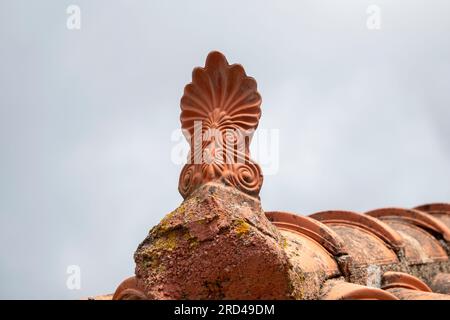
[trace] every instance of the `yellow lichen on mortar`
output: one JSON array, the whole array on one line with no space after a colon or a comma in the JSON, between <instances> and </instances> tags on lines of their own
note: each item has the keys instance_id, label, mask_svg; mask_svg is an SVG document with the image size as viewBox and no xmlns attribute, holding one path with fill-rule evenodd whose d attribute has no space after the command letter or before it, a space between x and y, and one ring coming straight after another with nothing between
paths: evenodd
<instances>
[{"instance_id":1,"label":"yellow lichen on mortar","mask_svg":"<svg viewBox=\"0 0 450 320\"><path fill-rule=\"evenodd\" d=\"M294 269L290 271L290 278L291 276L290 285L291 295L297 300L303 300L305 296L305 292L306 278L304 274L300 269L296 268L294 268Z\"/></svg>"},{"instance_id":2,"label":"yellow lichen on mortar","mask_svg":"<svg viewBox=\"0 0 450 320\"><path fill-rule=\"evenodd\" d=\"M199 240L188 231L184 234L183 238L189 243L189 245L191 248L197 246L199 244Z\"/></svg>"},{"instance_id":3,"label":"yellow lichen on mortar","mask_svg":"<svg viewBox=\"0 0 450 320\"><path fill-rule=\"evenodd\" d=\"M153 250L164 250L171 251L175 249L177 245L178 237L177 232L175 231L170 231L156 239L153 245Z\"/></svg>"},{"instance_id":4,"label":"yellow lichen on mortar","mask_svg":"<svg viewBox=\"0 0 450 320\"><path fill-rule=\"evenodd\" d=\"M235 221L235 225L234 229L237 235L240 236L241 236L248 233L250 230L250 226L245 220L241 219L238 219Z\"/></svg>"},{"instance_id":5,"label":"yellow lichen on mortar","mask_svg":"<svg viewBox=\"0 0 450 320\"><path fill-rule=\"evenodd\" d=\"M154 229L156 229L155 231L159 233L163 233L169 230L174 226L172 225L171 225L175 219L175 217L182 216L184 216L186 211L185 204L183 203L176 209L166 215Z\"/></svg>"},{"instance_id":6,"label":"yellow lichen on mortar","mask_svg":"<svg viewBox=\"0 0 450 320\"><path fill-rule=\"evenodd\" d=\"M281 236L281 245L283 249L286 249L288 246L288 240L285 238L287 237Z\"/></svg>"}]
</instances>

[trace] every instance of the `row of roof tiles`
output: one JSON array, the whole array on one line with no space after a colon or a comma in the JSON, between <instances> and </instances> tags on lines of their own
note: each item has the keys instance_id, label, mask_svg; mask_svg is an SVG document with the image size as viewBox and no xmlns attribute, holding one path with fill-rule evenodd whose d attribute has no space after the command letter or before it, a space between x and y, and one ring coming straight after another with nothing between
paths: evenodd
<instances>
[{"instance_id":1,"label":"row of roof tiles","mask_svg":"<svg viewBox=\"0 0 450 320\"><path fill-rule=\"evenodd\" d=\"M344 298L361 298L388 299L392 298L409 299L446 299L450 297L450 266L449 262L450 224L450 204L439 203L420 206L413 209L387 208L373 210L362 214L348 211L327 211L304 216L286 212L266 212L267 217L278 227L289 243L287 252L296 256L295 262L300 264L302 269L312 273L322 270L330 280L323 287L323 298L329 299ZM373 283L368 285L374 272L377 283ZM339 281L333 280L343 275ZM378 286L382 289L370 287Z\"/></svg>"}]
</instances>

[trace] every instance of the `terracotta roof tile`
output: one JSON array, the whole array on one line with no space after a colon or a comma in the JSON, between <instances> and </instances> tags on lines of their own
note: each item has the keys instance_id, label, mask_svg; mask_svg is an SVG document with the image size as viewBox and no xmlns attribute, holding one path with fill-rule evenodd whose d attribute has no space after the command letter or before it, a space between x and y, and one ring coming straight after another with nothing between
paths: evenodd
<instances>
[{"instance_id":1,"label":"terracotta roof tile","mask_svg":"<svg viewBox=\"0 0 450 320\"><path fill-rule=\"evenodd\" d=\"M345 254L344 244L341 239L331 228L317 220L310 217L302 216L291 213L283 212L266 212L267 219L280 229L283 229L302 234L311 238L317 242L327 250L332 256L339 256Z\"/></svg>"},{"instance_id":2,"label":"terracotta roof tile","mask_svg":"<svg viewBox=\"0 0 450 320\"><path fill-rule=\"evenodd\" d=\"M401 300L450 300L450 295L441 294L437 293L414 290L402 288L393 288L391 289L387 289L386 291L392 294Z\"/></svg>"},{"instance_id":3,"label":"terracotta roof tile","mask_svg":"<svg viewBox=\"0 0 450 320\"><path fill-rule=\"evenodd\" d=\"M392 208L384 208L367 212L366 214L375 217L385 220L389 221L394 220L400 220L407 223L415 225L423 229L434 232L438 234L447 241L450 241L450 230L443 222L436 218L431 215L421 211L412 209Z\"/></svg>"},{"instance_id":4,"label":"terracotta roof tile","mask_svg":"<svg viewBox=\"0 0 450 320\"><path fill-rule=\"evenodd\" d=\"M389 271L383 274L381 288L385 290L393 288L404 288L412 290L417 290L427 292L432 292L429 286L419 279L413 276L406 273L400 272Z\"/></svg>"},{"instance_id":5,"label":"terracotta roof tile","mask_svg":"<svg viewBox=\"0 0 450 320\"><path fill-rule=\"evenodd\" d=\"M450 294L450 273L438 273L434 278L430 285L434 293L435 292L445 294Z\"/></svg>"},{"instance_id":6,"label":"terracotta roof tile","mask_svg":"<svg viewBox=\"0 0 450 320\"><path fill-rule=\"evenodd\" d=\"M399 300L396 296L387 291L376 288L373 288L344 281L336 280L331 280L324 283L323 294L321 298L323 300Z\"/></svg>"},{"instance_id":7,"label":"terracotta roof tile","mask_svg":"<svg viewBox=\"0 0 450 320\"><path fill-rule=\"evenodd\" d=\"M435 204L429 204L416 207L415 209L418 210L425 212L441 221L443 223L450 229L450 204L441 203L437 203Z\"/></svg>"}]
</instances>

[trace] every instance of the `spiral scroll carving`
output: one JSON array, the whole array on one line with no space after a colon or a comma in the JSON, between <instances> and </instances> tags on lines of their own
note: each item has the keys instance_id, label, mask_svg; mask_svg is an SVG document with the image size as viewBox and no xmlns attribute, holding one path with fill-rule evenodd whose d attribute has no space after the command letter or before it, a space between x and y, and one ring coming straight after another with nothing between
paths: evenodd
<instances>
[{"instance_id":1,"label":"spiral scroll carving","mask_svg":"<svg viewBox=\"0 0 450 320\"><path fill-rule=\"evenodd\" d=\"M257 85L254 79L246 75L242 66L237 64L229 65L224 55L218 52L212 52L208 55L204 68L195 68L192 75L192 82L185 87L183 96L181 100L181 121L183 132L191 147L188 162L184 167L181 173L179 183L179 191L184 198L188 197L194 190L204 183L212 181L219 181L227 185L232 186L250 195L257 197L261 188L263 179L260 167L250 159L249 146L254 130L257 128L261 114L261 98L257 90Z\"/></svg>"},{"instance_id":2,"label":"spiral scroll carving","mask_svg":"<svg viewBox=\"0 0 450 320\"><path fill-rule=\"evenodd\" d=\"M256 163L250 162L245 164L236 164L232 166L231 171L229 176L225 178L226 183L239 189L251 195L258 195L260 189L262 185L262 173L260 167Z\"/></svg>"}]
</instances>

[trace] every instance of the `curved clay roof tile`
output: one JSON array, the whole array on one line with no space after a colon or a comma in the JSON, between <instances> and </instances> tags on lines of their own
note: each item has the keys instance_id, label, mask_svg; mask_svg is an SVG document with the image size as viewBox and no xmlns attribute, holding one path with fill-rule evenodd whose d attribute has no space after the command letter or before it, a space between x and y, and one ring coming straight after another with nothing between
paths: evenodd
<instances>
[{"instance_id":1,"label":"curved clay roof tile","mask_svg":"<svg viewBox=\"0 0 450 320\"><path fill-rule=\"evenodd\" d=\"M441 294L432 292L427 292L421 291L402 288L390 288L392 289L387 289L386 292L388 292L392 294L401 300L450 300L450 295Z\"/></svg>"},{"instance_id":2,"label":"curved clay roof tile","mask_svg":"<svg viewBox=\"0 0 450 320\"><path fill-rule=\"evenodd\" d=\"M431 204L428 204L416 207L415 209L421 211L425 212L440 220L442 222L449 228L450 228L450 204L446 203L435 203Z\"/></svg>"},{"instance_id":3,"label":"curved clay roof tile","mask_svg":"<svg viewBox=\"0 0 450 320\"><path fill-rule=\"evenodd\" d=\"M398 219L415 225L422 228L426 229L431 230L441 235L446 241L450 241L450 229L442 222L436 218L431 215L421 211L413 209L393 208L382 208L366 212L366 214L372 217L378 218L389 219Z\"/></svg>"},{"instance_id":4,"label":"curved clay roof tile","mask_svg":"<svg viewBox=\"0 0 450 320\"><path fill-rule=\"evenodd\" d=\"M135 275L124 280L117 288L113 296L112 295L112 300L147 300L147 298L145 294L137 281Z\"/></svg>"},{"instance_id":5,"label":"curved clay roof tile","mask_svg":"<svg viewBox=\"0 0 450 320\"><path fill-rule=\"evenodd\" d=\"M382 284L381 288L385 290L393 288L403 288L427 292L432 292L429 286L419 279L418 278L403 272L397 272L389 271L383 274L382 280Z\"/></svg>"},{"instance_id":6,"label":"curved clay roof tile","mask_svg":"<svg viewBox=\"0 0 450 320\"><path fill-rule=\"evenodd\" d=\"M432 203L430 204L426 204L415 207L414 209L427 212L440 211L446 211L450 212L450 203Z\"/></svg>"},{"instance_id":7,"label":"curved clay roof tile","mask_svg":"<svg viewBox=\"0 0 450 320\"><path fill-rule=\"evenodd\" d=\"M266 212L266 216L273 224L282 229L285 229L300 233L308 236L320 244L332 255L336 257L341 255L346 254L343 242L335 232L324 224L318 221L308 217L302 216L286 212L275 211L271 212Z\"/></svg>"},{"instance_id":8,"label":"curved clay roof tile","mask_svg":"<svg viewBox=\"0 0 450 320\"><path fill-rule=\"evenodd\" d=\"M404 245L402 238L396 231L381 221L361 214L349 211L326 211L315 213L310 215L310 217L324 223L335 223L360 227L361 228L372 233L381 239L390 247L397 250L403 247Z\"/></svg>"},{"instance_id":9,"label":"curved clay roof tile","mask_svg":"<svg viewBox=\"0 0 450 320\"><path fill-rule=\"evenodd\" d=\"M450 294L450 273L438 273L434 278L431 284L431 287L434 293L435 292L445 294Z\"/></svg>"},{"instance_id":10,"label":"curved clay roof tile","mask_svg":"<svg viewBox=\"0 0 450 320\"><path fill-rule=\"evenodd\" d=\"M382 290L377 288L369 287L343 281L329 280L324 285L323 291L322 300L399 300L395 296L387 291Z\"/></svg>"}]
</instances>

